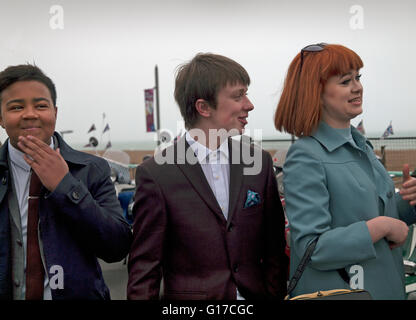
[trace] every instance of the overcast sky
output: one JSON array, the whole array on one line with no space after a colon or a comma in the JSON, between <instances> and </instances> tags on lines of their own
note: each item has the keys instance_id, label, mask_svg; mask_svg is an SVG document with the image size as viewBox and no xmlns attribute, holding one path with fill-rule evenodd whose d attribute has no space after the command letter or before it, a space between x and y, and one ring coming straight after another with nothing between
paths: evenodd
<instances>
[{"instance_id":1,"label":"overcast sky","mask_svg":"<svg viewBox=\"0 0 416 320\"><path fill-rule=\"evenodd\" d=\"M343 44L357 52L364 61L362 81L364 88L364 113L352 121L355 126L362 118L367 132L382 133L391 120L396 134L403 132L416 134L415 82L416 66L415 60L416 0L386 1L367 0L355 1L318 0L314 1L248 0L150 0L122 0L90 1L70 0L6 1L0 0L0 69L17 64L35 62L56 84L58 95L58 113L57 130L71 130L75 132L64 137L71 144L81 144L88 141L87 131L93 122L101 130L103 112L110 127L112 145L125 141L154 141L154 133L146 133L143 89L154 87L154 66L158 64L160 88L161 127L176 133L180 113L173 97L175 69L180 64L189 60L198 52L212 52L228 56L243 65L250 74L252 82L248 95L256 108L250 113L248 130L263 129L263 137L272 138L284 137L274 129L273 116L289 63L304 45L320 42ZM1 129L0 139L4 142L5 132Z\"/></svg>"}]
</instances>

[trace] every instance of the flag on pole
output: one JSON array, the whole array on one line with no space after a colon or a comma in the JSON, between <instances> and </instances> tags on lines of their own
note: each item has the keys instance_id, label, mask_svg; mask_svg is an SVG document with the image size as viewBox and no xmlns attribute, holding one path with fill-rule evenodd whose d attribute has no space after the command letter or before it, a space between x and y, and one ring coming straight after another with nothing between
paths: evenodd
<instances>
[{"instance_id":1,"label":"flag on pole","mask_svg":"<svg viewBox=\"0 0 416 320\"><path fill-rule=\"evenodd\" d=\"M154 117L154 90L152 89L146 89L144 90L145 94L145 105L146 125L146 132L155 132Z\"/></svg>"},{"instance_id":2,"label":"flag on pole","mask_svg":"<svg viewBox=\"0 0 416 320\"><path fill-rule=\"evenodd\" d=\"M93 137L90 137L89 142L88 144L84 145L84 147L96 147L98 145L98 141L95 137L91 136Z\"/></svg>"},{"instance_id":3,"label":"flag on pole","mask_svg":"<svg viewBox=\"0 0 416 320\"><path fill-rule=\"evenodd\" d=\"M392 126L392 122L391 120L389 125L384 132L382 136L383 139L389 137L387 136L392 135L394 134Z\"/></svg>"},{"instance_id":4,"label":"flag on pole","mask_svg":"<svg viewBox=\"0 0 416 320\"><path fill-rule=\"evenodd\" d=\"M363 135L365 135L365 130L363 124L363 120L361 120L357 126L356 129Z\"/></svg>"},{"instance_id":5,"label":"flag on pole","mask_svg":"<svg viewBox=\"0 0 416 320\"><path fill-rule=\"evenodd\" d=\"M104 133L109 130L110 130L110 129L108 122L103 130L103 134Z\"/></svg>"},{"instance_id":6,"label":"flag on pole","mask_svg":"<svg viewBox=\"0 0 416 320\"><path fill-rule=\"evenodd\" d=\"M95 124L92 124L92 125L88 131L87 133L89 133L95 130L96 130Z\"/></svg>"}]
</instances>

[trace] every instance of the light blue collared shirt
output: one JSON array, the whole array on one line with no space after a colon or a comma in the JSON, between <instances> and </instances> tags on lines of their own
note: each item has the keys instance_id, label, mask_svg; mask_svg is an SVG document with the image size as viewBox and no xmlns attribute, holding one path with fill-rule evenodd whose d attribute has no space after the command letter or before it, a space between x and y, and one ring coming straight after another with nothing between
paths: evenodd
<instances>
[{"instance_id":1,"label":"light blue collared shirt","mask_svg":"<svg viewBox=\"0 0 416 320\"><path fill-rule=\"evenodd\" d=\"M24 263L24 274L26 274L27 231L28 211L28 201L31 170L30 166L24 159L24 153L12 146L9 139L8 144L8 151L10 160L12 175L12 179L16 192L16 197L18 202L21 221L21 229L23 241ZM44 292L43 300L51 300L52 298L48 275L49 274L45 273ZM26 285L24 281L22 289L23 297L25 296ZM53 149L55 145L52 138L50 146ZM40 240L40 248L42 251L42 244Z\"/></svg>"}]
</instances>

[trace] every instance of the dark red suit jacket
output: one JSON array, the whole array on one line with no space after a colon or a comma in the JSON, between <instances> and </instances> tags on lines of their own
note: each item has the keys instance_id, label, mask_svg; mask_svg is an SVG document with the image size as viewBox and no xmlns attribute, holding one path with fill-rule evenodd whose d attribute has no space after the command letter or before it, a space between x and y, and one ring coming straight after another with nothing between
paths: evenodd
<instances>
[{"instance_id":1,"label":"dark red suit jacket","mask_svg":"<svg viewBox=\"0 0 416 320\"><path fill-rule=\"evenodd\" d=\"M261 149L261 172L256 175L243 175L243 169L250 166L230 160L230 169L229 214L226 220L196 158L192 152L186 153L194 157L192 161L185 159L183 150L189 150L184 137L168 148L161 155L167 158L174 153L174 164L160 164L160 157L153 158L138 166L136 173L136 185L133 232L134 238L129 257L128 299L158 299L162 278L164 286L161 297L168 300L183 299L188 300L195 299L199 300L208 299L231 300L236 299L236 287L245 299L282 299L286 293L288 259L284 252L285 245L284 230L284 214L279 198L270 155ZM256 192L260 195L260 203L244 209L248 190ZM241 143L230 139L229 148L231 158Z\"/></svg>"}]
</instances>

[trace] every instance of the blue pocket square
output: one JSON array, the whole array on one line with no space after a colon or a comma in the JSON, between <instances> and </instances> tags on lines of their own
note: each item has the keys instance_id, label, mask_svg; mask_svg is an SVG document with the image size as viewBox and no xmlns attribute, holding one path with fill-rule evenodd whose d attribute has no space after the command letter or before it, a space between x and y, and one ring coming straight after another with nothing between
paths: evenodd
<instances>
[{"instance_id":1,"label":"blue pocket square","mask_svg":"<svg viewBox=\"0 0 416 320\"><path fill-rule=\"evenodd\" d=\"M248 208L257 204L260 202L260 197L258 193L250 190L247 191L247 196L245 204L244 203L244 208Z\"/></svg>"}]
</instances>

